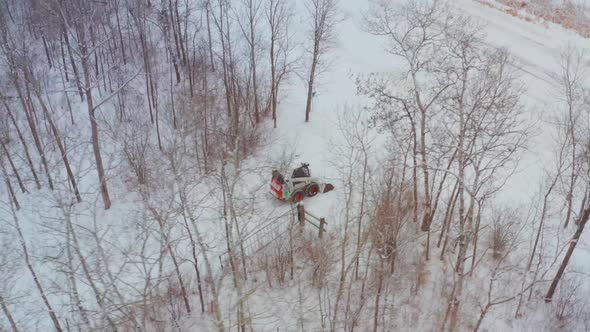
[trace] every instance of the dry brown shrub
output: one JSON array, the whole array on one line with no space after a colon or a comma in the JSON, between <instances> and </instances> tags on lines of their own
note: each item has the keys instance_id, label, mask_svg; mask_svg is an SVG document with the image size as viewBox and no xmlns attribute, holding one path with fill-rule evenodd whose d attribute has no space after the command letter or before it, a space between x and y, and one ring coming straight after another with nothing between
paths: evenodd
<instances>
[{"instance_id":1,"label":"dry brown shrub","mask_svg":"<svg viewBox=\"0 0 590 332\"><path fill-rule=\"evenodd\" d=\"M506 9L505 12L510 15L515 17L519 17L519 15L516 9L512 8L508 8L510 9Z\"/></svg>"},{"instance_id":2,"label":"dry brown shrub","mask_svg":"<svg viewBox=\"0 0 590 332\"><path fill-rule=\"evenodd\" d=\"M240 137L241 142L240 143L240 147L241 153L243 158L250 156L253 153L261 146L264 139L263 132L257 127L251 126L247 126L241 130Z\"/></svg>"},{"instance_id":3,"label":"dry brown shrub","mask_svg":"<svg viewBox=\"0 0 590 332\"><path fill-rule=\"evenodd\" d=\"M123 308L128 314L117 320L117 326L120 331L135 331L142 326L134 326L134 319L138 323L144 321L148 330L161 331L165 330L169 326L171 319L178 319L181 315L186 314L184 307L181 289L177 282L171 281L161 292L128 304ZM187 288L192 288L188 284ZM133 315L133 320L132 318L128 315ZM172 314L176 317L171 317Z\"/></svg>"},{"instance_id":4,"label":"dry brown shrub","mask_svg":"<svg viewBox=\"0 0 590 332\"><path fill-rule=\"evenodd\" d=\"M588 291L583 288L583 277L573 274L569 274L559 283L558 290L552 302L552 306L558 326L560 330L574 330L574 326L579 323L586 324L589 318L588 313L588 303L587 301Z\"/></svg>"},{"instance_id":5,"label":"dry brown shrub","mask_svg":"<svg viewBox=\"0 0 590 332\"><path fill-rule=\"evenodd\" d=\"M271 243L262 251L256 255L255 269L258 271L263 271L266 277L269 287L272 287L272 281L275 280L281 285L285 283L286 279L294 264L293 254L288 245L288 239L279 238Z\"/></svg>"},{"instance_id":6,"label":"dry brown shrub","mask_svg":"<svg viewBox=\"0 0 590 332\"><path fill-rule=\"evenodd\" d=\"M307 234L302 239L301 253L305 262L307 262L306 265L311 267L312 278L312 286L316 288L323 288L326 284L328 276L333 267L334 261L334 256L332 248L332 241L325 238L321 240L316 237L318 235Z\"/></svg>"},{"instance_id":7,"label":"dry brown shrub","mask_svg":"<svg viewBox=\"0 0 590 332\"><path fill-rule=\"evenodd\" d=\"M585 12L587 12L587 8L582 5L577 5L568 0L558 4L553 5L544 1L530 0L498 0L494 3L487 0L476 0L483 5L500 10L514 17L518 17L528 22L534 21L530 15L561 26L566 29L575 31L584 37L590 37L590 19ZM525 11L528 15L522 15L520 11ZM509 7L507 9L501 6Z\"/></svg>"},{"instance_id":8,"label":"dry brown shrub","mask_svg":"<svg viewBox=\"0 0 590 332\"><path fill-rule=\"evenodd\" d=\"M402 225L409 221L413 211L414 203L412 194L409 192L400 194L395 192L395 188L391 185L385 187L383 191L380 195L380 200L376 202L375 209L369 229L369 235L372 245L377 251L380 257L384 259L389 267L390 273L394 273L399 243L398 243L400 232Z\"/></svg>"},{"instance_id":9,"label":"dry brown shrub","mask_svg":"<svg viewBox=\"0 0 590 332\"><path fill-rule=\"evenodd\" d=\"M492 252L493 258L497 260L503 257L505 253L508 244L506 240L505 231L502 227L494 227L492 231L491 239L492 245Z\"/></svg>"},{"instance_id":10,"label":"dry brown shrub","mask_svg":"<svg viewBox=\"0 0 590 332\"><path fill-rule=\"evenodd\" d=\"M509 252L513 249L514 242L516 238L516 226L519 221L510 211L506 210L507 211L499 211L497 215L493 217L491 226L490 239L490 247L492 251L492 255L495 260L503 260Z\"/></svg>"}]
</instances>

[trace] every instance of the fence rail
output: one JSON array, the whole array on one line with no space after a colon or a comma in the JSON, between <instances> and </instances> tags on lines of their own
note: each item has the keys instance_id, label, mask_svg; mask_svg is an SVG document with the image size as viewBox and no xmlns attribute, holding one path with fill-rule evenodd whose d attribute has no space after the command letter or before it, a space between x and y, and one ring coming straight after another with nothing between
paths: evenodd
<instances>
[{"instance_id":1,"label":"fence rail","mask_svg":"<svg viewBox=\"0 0 590 332\"><path fill-rule=\"evenodd\" d=\"M309 224L318 229L318 238L323 239L327 223L324 218L319 218L305 210L304 205L298 204L279 216L267 220L245 235L242 239L241 243L234 244L232 249L237 256L251 257L268 247L271 244L281 239L298 224L300 232L303 233L306 224ZM227 251L219 255L220 264L222 269L226 266L225 262L229 259L229 255Z\"/></svg>"},{"instance_id":2,"label":"fence rail","mask_svg":"<svg viewBox=\"0 0 590 332\"><path fill-rule=\"evenodd\" d=\"M318 235L321 240L326 231L326 227L327 223L323 217L319 218L310 213L305 209L304 205L299 204L297 207L299 224L302 232L306 223L308 223L317 228L319 231Z\"/></svg>"}]
</instances>

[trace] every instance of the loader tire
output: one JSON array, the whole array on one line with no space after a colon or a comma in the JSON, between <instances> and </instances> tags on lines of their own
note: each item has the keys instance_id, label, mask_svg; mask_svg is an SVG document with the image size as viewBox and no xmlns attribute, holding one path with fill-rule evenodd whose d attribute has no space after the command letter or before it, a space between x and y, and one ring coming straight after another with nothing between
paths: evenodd
<instances>
[{"instance_id":1,"label":"loader tire","mask_svg":"<svg viewBox=\"0 0 590 332\"><path fill-rule=\"evenodd\" d=\"M293 203L297 203L301 202L304 198L305 194L303 190L296 190L296 191L292 193L292 199Z\"/></svg>"},{"instance_id":2,"label":"loader tire","mask_svg":"<svg viewBox=\"0 0 590 332\"><path fill-rule=\"evenodd\" d=\"M320 186L316 183L310 183L306 188L306 193L308 197L312 197L316 195L317 195L320 190Z\"/></svg>"}]
</instances>

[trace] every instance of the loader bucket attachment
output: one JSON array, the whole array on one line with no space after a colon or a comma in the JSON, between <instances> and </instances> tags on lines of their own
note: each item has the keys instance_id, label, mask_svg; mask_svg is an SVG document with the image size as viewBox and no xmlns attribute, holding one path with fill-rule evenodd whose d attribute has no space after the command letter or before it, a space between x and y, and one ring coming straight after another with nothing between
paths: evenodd
<instances>
[{"instance_id":1,"label":"loader bucket attachment","mask_svg":"<svg viewBox=\"0 0 590 332\"><path fill-rule=\"evenodd\" d=\"M323 193L326 193L333 190L335 187L331 184L327 183L329 184L325 184L323 189Z\"/></svg>"}]
</instances>

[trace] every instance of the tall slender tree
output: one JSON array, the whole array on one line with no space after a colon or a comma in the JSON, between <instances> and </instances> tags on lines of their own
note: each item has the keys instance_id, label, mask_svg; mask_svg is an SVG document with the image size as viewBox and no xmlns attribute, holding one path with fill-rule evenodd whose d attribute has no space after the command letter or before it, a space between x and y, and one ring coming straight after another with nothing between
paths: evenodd
<instances>
[{"instance_id":1,"label":"tall slender tree","mask_svg":"<svg viewBox=\"0 0 590 332\"><path fill-rule=\"evenodd\" d=\"M305 116L305 122L309 122L312 108L312 98L314 97L315 85L317 78L326 68L328 64L326 57L332 47L336 37L336 26L341 19L341 15L338 3L338 0L306 0L305 5L310 26L309 35L310 48L308 51L310 54L310 66L307 78L307 90Z\"/></svg>"}]
</instances>

